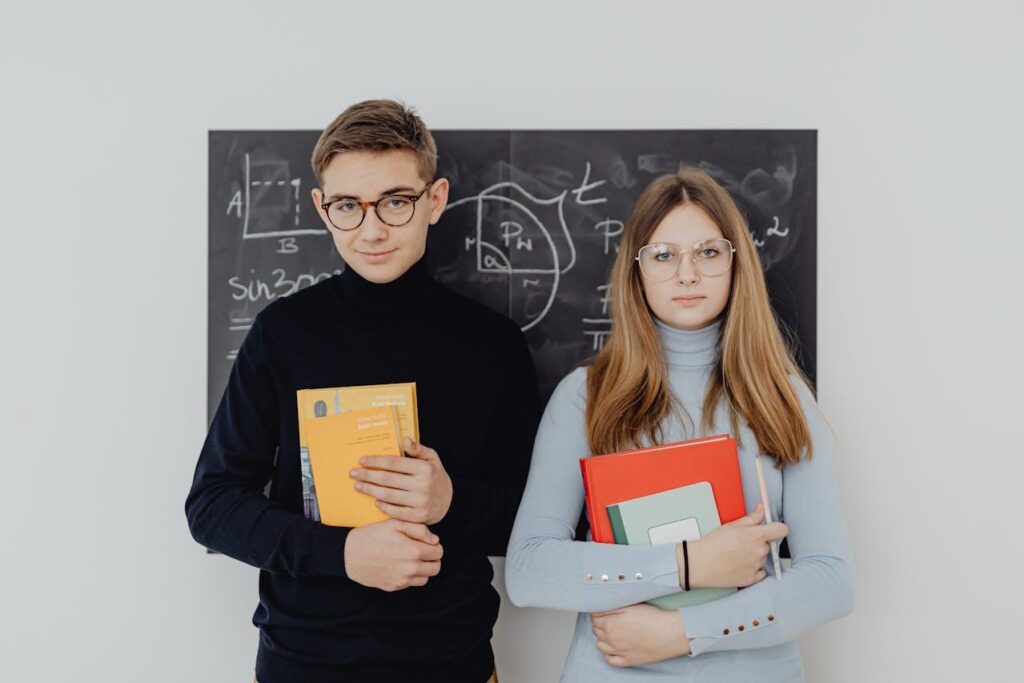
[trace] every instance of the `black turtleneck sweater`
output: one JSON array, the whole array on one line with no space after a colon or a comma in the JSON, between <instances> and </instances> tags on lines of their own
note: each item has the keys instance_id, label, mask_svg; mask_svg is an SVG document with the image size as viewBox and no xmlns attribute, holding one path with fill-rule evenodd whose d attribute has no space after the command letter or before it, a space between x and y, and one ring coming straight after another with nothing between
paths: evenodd
<instances>
[{"instance_id":1,"label":"black turtleneck sweater","mask_svg":"<svg viewBox=\"0 0 1024 683\"><path fill-rule=\"evenodd\" d=\"M366 282L353 269L267 306L257 317L239 353L198 462L185 510L194 539L211 549L260 568L260 602L252 620L261 631L255 672L262 683L338 681L484 683L494 669L490 640L499 604L487 555L503 555L525 483L540 407L533 365L523 334L511 320L431 280L424 257L398 280L384 285ZM391 593L360 585L347 577L343 555L348 529L319 524L303 518L295 393L298 389L416 381L421 442L437 451L453 483L453 501L447 516L433 528L445 550L440 573L425 585Z\"/></svg>"}]
</instances>

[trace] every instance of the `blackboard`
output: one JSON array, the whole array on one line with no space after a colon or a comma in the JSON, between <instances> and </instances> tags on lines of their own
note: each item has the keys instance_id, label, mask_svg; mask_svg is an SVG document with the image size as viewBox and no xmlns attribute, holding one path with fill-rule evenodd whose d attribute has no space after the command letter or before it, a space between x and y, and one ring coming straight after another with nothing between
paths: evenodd
<instances>
[{"instance_id":1,"label":"blackboard","mask_svg":"<svg viewBox=\"0 0 1024 683\"><path fill-rule=\"evenodd\" d=\"M430 268L437 280L512 317L527 334L545 400L564 374L600 349L610 329L606 282L622 228L635 199L654 177L689 165L704 168L729 191L746 215L766 271L773 307L792 339L800 365L812 380L815 376L816 268L816 132L806 130L526 131L440 131L434 131L440 154L438 174L452 181L449 209L430 233L428 248ZM309 161L318 131L211 131L209 135L209 279L208 416L212 419L238 348L257 313L269 302L341 272L345 268L309 197L315 182Z\"/></svg>"}]
</instances>

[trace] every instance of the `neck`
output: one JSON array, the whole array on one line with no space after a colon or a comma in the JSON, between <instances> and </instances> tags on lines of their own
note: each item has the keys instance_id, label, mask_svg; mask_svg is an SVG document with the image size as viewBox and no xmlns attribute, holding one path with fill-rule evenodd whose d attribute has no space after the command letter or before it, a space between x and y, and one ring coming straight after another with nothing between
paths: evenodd
<instances>
[{"instance_id":1,"label":"neck","mask_svg":"<svg viewBox=\"0 0 1024 683\"><path fill-rule=\"evenodd\" d=\"M702 328L694 330L686 330L675 328L658 319L654 319L656 324L666 359L670 366L697 368L713 365L718 359L718 348L721 330L721 320L717 320Z\"/></svg>"},{"instance_id":2,"label":"neck","mask_svg":"<svg viewBox=\"0 0 1024 683\"><path fill-rule=\"evenodd\" d=\"M426 253L424 256L399 277L391 282L383 283L375 283L365 279L351 267L347 267L337 279L339 292L348 305L360 313L374 317L398 314L407 314L416 310L428 299L434 288L434 282L429 273Z\"/></svg>"}]
</instances>

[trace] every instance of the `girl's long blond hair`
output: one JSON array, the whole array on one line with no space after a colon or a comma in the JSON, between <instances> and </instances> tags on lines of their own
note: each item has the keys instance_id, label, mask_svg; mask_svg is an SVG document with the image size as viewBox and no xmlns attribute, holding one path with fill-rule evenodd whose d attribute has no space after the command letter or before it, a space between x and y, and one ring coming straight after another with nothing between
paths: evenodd
<instances>
[{"instance_id":1,"label":"girl's long blond hair","mask_svg":"<svg viewBox=\"0 0 1024 683\"><path fill-rule=\"evenodd\" d=\"M635 256L668 213L679 205L692 204L701 208L735 247L731 289L723 317L722 331L715 366L710 375L702 407L701 432L711 433L719 400L726 400L733 435L739 438L739 416L750 426L761 452L775 456L778 467L798 462L805 447L807 459L813 455L812 439L791 379L806 382L781 334L769 302L764 274L745 219L728 193L705 172L691 168L657 178L641 195L628 218L610 279L613 324L608 342L592 362L587 377L586 430L593 454L609 453L661 442L663 421L671 415L681 416L685 411L670 390L667 366L651 309L647 304Z\"/></svg>"}]
</instances>

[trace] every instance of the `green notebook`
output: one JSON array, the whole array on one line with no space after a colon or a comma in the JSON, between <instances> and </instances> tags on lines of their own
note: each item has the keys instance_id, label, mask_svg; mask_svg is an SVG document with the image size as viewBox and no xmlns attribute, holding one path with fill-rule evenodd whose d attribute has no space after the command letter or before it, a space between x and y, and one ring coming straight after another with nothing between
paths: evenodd
<instances>
[{"instance_id":1,"label":"green notebook","mask_svg":"<svg viewBox=\"0 0 1024 683\"><path fill-rule=\"evenodd\" d=\"M699 539L721 526L713 491L709 482L705 481L609 506L607 510L616 543L641 546L665 544ZM687 592L683 591L648 601L664 610L705 603L735 592L736 588L696 588Z\"/></svg>"}]
</instances>

